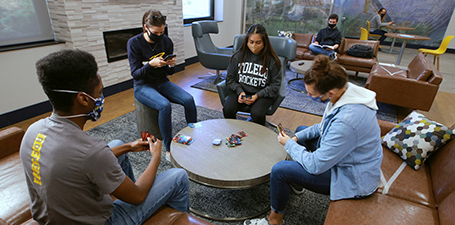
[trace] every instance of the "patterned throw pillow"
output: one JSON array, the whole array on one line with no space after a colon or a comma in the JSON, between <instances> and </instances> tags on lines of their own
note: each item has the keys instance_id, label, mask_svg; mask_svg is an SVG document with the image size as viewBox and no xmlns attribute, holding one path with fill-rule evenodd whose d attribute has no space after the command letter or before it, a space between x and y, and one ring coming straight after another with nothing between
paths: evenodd
<instances>
[{"instance_id":1,"label":"patterned throw pillow","mask_svg":"<svg viewBox=\"0 0 455 225\"><path fill-rule=\"evenodd\" d=\"M278 30L278 36L281 37L292 38L293 40L294 36L295 31L282 31Z\"/></svg>"},{"instance_id":2,"label":"patterned throw pillow","mask_svg":"<svg viewBox=\"0 0 455 225\"><path fill-rule=\"evenodd\" d=\"M455 137L453 130L439 123L430 120L423 115L415 111L414 111L406 117L403 121L396 126L383 137L382 138L382 144L402 158L410 166L415 170L419 169L426 159L433 153L450 140Z\"/></svg>"}]
</instances>

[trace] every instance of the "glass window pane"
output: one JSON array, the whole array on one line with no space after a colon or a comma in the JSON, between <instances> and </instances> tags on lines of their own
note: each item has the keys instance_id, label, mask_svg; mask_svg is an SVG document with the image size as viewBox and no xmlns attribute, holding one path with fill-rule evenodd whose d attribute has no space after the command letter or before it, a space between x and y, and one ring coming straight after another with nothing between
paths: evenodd
<instances>
[{"instance_id":1,"label":"glass window pane","mask_svg":"<svg viewBox=\"0 0 455 225\"><path fill-rule=\"evenodd\" d=\"M35 0L0 0L0 46L48 40L54 40L54 34L52 28L46 3L46 1Z\"/></svg>"},{"instance_id":2,"label":"glass window pane","mask_svg":"<svg viewBox=\"0 0 455 225\"><path fill-rule=\"evenodd\" d=\"M186 19L200 18L207 17L211 16L211 0L184 0L182 1L183 5L183 18Z\"/></svg>"}]
</instances>

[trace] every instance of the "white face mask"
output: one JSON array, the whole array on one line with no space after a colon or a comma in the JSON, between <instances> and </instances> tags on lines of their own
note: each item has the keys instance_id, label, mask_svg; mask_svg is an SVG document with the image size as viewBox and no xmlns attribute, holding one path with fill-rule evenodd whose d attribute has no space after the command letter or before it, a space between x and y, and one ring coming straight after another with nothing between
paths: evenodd
<instances>
[{"instance_id":1,"label":"white face mask","mask_svg":"<svg viewBox=\"0 0 455 225\"><path fill-rule=\"evenodd\" d=\"M97 121L101 116L101 112L103 111L104 101L105 101L103 93L102 96L99 98L95 98L91 96L84 92L69 90L61 90L55 89L51 91L57 92L68 93L73 93L77 94L78 93L82 93L89 97L90 98L95 102L95 106L93 110L90 113L86 114L82 114L67 116L62 116L55 114L54 115L59 118L73 118L77 117L90 116L92 121Z\"/></svg>"}]
</instances>

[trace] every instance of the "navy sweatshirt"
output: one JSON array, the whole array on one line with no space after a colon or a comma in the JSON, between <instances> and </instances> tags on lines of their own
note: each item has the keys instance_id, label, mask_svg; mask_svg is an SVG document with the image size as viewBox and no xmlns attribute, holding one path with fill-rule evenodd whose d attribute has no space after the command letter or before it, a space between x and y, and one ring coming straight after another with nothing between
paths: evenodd
<instances>
[{"instance_id":1,"label":"navy sweatshirt","mask_svg":"<svg viewBox=\"0 0 455 225\"><path fill-rule=\"evenodd\" d=\"M127 43L128 58L130 66L131 74L134 80L134 85L138 85L146 83L154 83L161 82L170 80L166 76L174 74L174 67L170 67L166 66L158 68L153 67L146 63L145 64L142 62L147 62L155 58L160 56L164 58L165 56L173 53L173 44L171 40L168 36L164 35L160 42L152 44L146 41L142 33L141 33L129 39Z\"/></svg>"},{"instance_id":2,"label":"navy sweatshirt","mask_svg":"<svg viewBox=\"0 0 455 225\"><path fill-rule=\"evenodd\" d=\"M257 94L258 98L265 97L274 98L278 93L281 83L281 70L277 68L275 61L272 57L266 70L265 73L261 73L262 66L262 59L260 55L256 55L247 50L242 64L240 63L242 54L239 52L233 55L227 71L226 83L230 90L237 93L238 96L242 91L250 95Z\"/></svg>"}]
</instances>

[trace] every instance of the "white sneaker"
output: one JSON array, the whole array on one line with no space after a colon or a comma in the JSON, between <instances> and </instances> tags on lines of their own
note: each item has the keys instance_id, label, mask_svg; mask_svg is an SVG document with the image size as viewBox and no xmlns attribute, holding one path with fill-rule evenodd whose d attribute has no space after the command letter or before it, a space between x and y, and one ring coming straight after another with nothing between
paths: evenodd
<instances>
[{"instance_id":1,"label":"white sneaker","mask_svg":"<svg viewBox=\"0 0 455 225\"><path fill-rule=\"evenodd\" d=\"M268 220L266 216L265 218L255 219L250 220L246 220L244 221L244 225L270 225ZM284 225L284 219L280 225Z\"/></svg>"},{"instance_id":2,"label":"white sneaker","mask_svg":"<svg viewBox=\"0 0 455 225\"><path fill-rule=\"evenodd\" d=\"M171 162L170 153L169 151L166 151L165 158L168 162Z\"/></svg>"},{"instance_id":3,"label":"white sneaker","mask_svg":"<svg viewBox=\"0 0 455 225\"><path fill-rule=\"evenodd\" d=\"M246 220L244 221L244 225L269 225L269 223L267 219L265 218L260 218L262 219L258 219Z\"/></svg>"},{"instance_id":4,"label":"white sneaker","mask_svg":"<svg viewBox=\"0 0 455 225\"><path fill-rule=\"evenodd\" d=\"M331 59L335 61L337 60L337 52L333 52L330 56Z\"/></svg>"}]
</instances>

